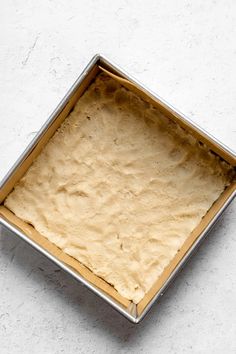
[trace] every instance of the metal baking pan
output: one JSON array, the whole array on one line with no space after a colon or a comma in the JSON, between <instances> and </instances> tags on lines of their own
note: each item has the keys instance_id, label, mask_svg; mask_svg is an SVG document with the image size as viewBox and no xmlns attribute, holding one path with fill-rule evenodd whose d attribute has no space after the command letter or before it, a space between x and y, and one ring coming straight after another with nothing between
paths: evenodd
<instances>
[{"instance_id":1,"label":"metal baking pan","mask_svg":"<svg viewBox=\"0 0 236 354\"><path fill-rule=\"evenodd\" d=\"M37 237L36 233L31 226L19 220L13 215L2 205L0 205L0 220L1 224L13 232L51 260L68 273L110 304L110 305L132 322L137 323L141 321L152 306L163 294L166 289L188 259L193 253L226 208L236 195L236 184L234 180L213 205L204 217L199 225L190 236L171 263L164 271L160 279L154 286L137 305L119 295L114 288L96 276L77 261L68 257L59 250L55 251L55 247L48 241L42 240L44 236ZM3 204L4 200L14 187L15 183L20 179L27 170L36 156L40 153L44 146L73 108L78 99L83 93L98 73L103 70L126 87L140 95L143 99L150 102L166 115L175 121L192 134L200 141L205 144L216 154L231 165L235 167L236 163L236 154L200 128L194 123L163 100L106 58L98 54L94 56L69 91L32 141L7 174L0 184L0 204ZM76 261L79 266L75 265Z\"/></svg>"}]
</instances>

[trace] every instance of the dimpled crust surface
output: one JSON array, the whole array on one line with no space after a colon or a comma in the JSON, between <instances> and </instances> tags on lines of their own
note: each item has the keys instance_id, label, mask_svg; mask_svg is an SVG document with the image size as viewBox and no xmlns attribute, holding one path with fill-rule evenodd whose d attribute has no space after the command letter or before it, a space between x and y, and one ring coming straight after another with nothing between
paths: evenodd
<instances>
[{"instance_id":1,"label":"dimpled crust surface","mask_svg":"<svg viewBox=\"0 0 236 354\"><path fill-rule=\"evenodd\" d=\"M226 163L222 162L177 125L164 116L160 112L105 74L99 74L78 102L73 110L5 201L5 205L19 217L30 223L43 235L66 253L74 257L97 275L113 285L121 295L137 303L141 300L176 254L187 238L229 182L230 169Z\"/></svg>"}]
</instances>

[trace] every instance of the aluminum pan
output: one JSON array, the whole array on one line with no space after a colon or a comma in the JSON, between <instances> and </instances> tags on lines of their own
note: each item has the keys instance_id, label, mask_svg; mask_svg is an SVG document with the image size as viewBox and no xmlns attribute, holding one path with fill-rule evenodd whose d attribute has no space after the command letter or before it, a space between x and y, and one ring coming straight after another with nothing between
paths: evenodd
<instances>
[{"instance_id":1,"label":"aluminum pan","mask_svg":"<svg viewBox=\"0 0 236 354\"><path fill-rule=\"evenodd\" d=\"M102 298L114 308L129 320L134 323L140 322L144 317L156 301L158 301L172 281L182 268L186 262L194 252L226 208L236 195L235 191L219 210L207 227L199 236L197 240L188 251L162 287L156 294L143 311L141 315L138 316L134 306L128 309L126 309L116 301L94 285L88 281L77 272L67 265L59 260L32 240L20 230L9 222L4 218L0 216L0 223L21 238L56 264L65 271L87 287L89 289ZM45 132L57 117L59 113L63 110L69 100L95 65L99 63L103 63L125 78L142 88L149 95L163 104L181 117L186 122L196 129L197 129L218 145L226 152L234 156L235 156L234 152L217 140L184 115L175 109L159 96L151 91L116 65L100 54L96 54L86 67L57 107L50 116L38 133L0 183L0 190L6 184L16 170L20 167L22 163L35 147Z\"/></svg>"}]
</instances>

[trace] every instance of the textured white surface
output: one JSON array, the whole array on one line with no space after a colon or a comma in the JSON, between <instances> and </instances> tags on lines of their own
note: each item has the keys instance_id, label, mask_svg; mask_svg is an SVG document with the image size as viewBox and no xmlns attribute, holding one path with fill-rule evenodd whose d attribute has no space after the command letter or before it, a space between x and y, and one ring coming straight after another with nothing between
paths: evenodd
<instances>
[{"instance_id":1,"label":"textured white surface","mask_svg":"<svg viewBox=\"0 0 236 354\"><path fill-rule=\"evenodd\" d=\"M202 126L235 151L236 71L236 4L234 0L218 1L110 1L6 1L1 1L0 23L1 37L0 60L0 88L1 92L0 109L0 178L4 175L29 142L95 52L105 54ZM98 299L13 235L3 230L0 237L0 336L1 354L16 353L172 353L223 353L232 354L236 353L236 304L235 300L236 286L236 240L235 231L236 223L234 202L229 208L198 252L165 295L160 303L155 305L151 312L139 326L132 325Z\"/></svg>"}]
</instances>

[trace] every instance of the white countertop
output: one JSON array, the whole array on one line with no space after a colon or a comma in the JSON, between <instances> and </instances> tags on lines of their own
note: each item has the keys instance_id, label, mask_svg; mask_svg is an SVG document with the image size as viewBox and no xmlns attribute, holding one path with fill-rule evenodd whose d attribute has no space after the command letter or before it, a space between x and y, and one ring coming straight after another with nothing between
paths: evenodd
<instances>
[{"instance_id":1,"label":"white countertop","mask_svg":"<svg viewBox=\"0 0 236 354\"><path fill-rule=\"evenodd\" d=\"M1 179L44 122L87 63L95 53L100 52L114 61L232 149L236 151L236 39L236 4L235 0L163 1L148 0L144 1L75 1L21 1L12 0L1 3L0 22L1 39L0 56L0 167ZM236 203L233 203L195 255L161 300L138 326L130 323L95 296L15 236L3 229L0 235L0 354L31 353L43 354L66 353L139 353L150 354L183 353L236 354L236 233Z\"/></svg>"}]
</instances>

